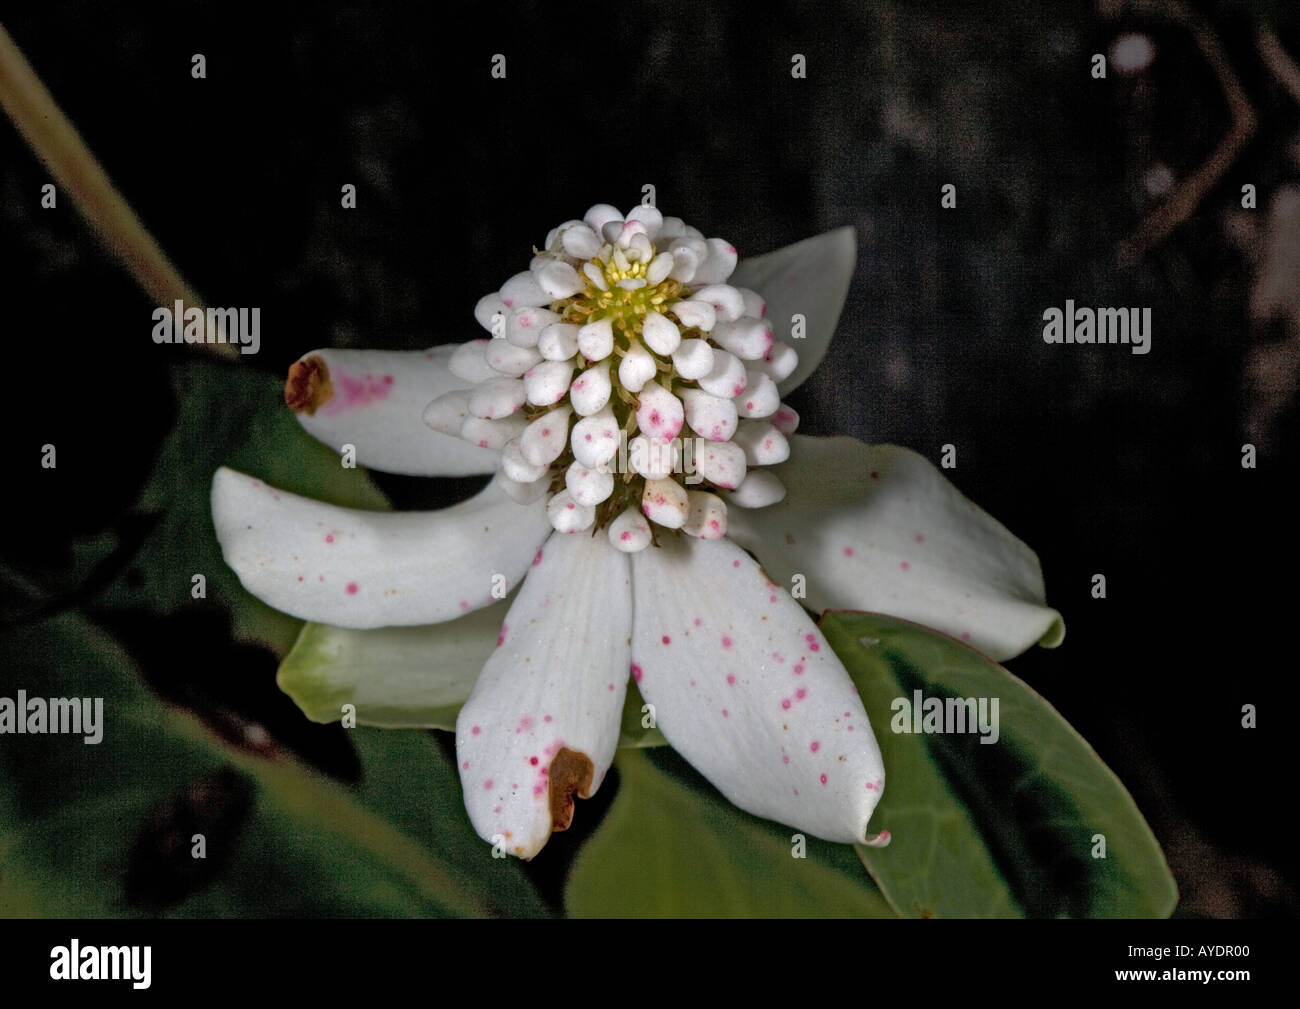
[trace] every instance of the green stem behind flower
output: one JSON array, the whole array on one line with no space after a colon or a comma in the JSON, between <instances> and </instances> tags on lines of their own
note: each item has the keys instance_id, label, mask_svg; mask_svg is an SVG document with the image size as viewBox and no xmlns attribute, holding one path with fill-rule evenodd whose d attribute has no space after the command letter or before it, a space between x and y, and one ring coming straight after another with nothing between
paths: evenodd
<instances>
[{"instance_id":1,"label":"green stem behind flower","mask_svg":"<svg viewBox=\"0 0 1300 1009\"><path fill-rule=\"evenodd\" d=\"M108 250L116 256L147 295L159 305L170 305L179 298L189 307L203 307L203 301L180 274L110 180L80 136L9 35L0 24L0 105L62 189L68 193ZM198 345L221 356L239 356L231 344L205 343Z\"/></svg>"}]
</instances>

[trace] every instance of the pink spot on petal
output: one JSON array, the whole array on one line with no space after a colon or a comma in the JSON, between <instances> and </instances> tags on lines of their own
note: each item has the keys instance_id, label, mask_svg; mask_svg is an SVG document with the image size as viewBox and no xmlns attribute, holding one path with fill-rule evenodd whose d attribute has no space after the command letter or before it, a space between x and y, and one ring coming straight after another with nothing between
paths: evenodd
<instances>
[{"instance_id":1,"label":"pink spot on petal","mask_svg":"<svg viewBox=\"0 0 1300 1009\"><path fill-rule=\"evenodd\" d=\"M788 698L782 700L782 708L787 710L791 707L792 703L790 699Z\"/></svg>"},{"instance_id":2,"label":"pink spot on petal","mask_svg":"<svg viewBox=\"0 0 1300 1009\"><path fill-rule=\"evenodd\" d=\"M721 714L722 712L723 717L729 717L729 714L728 709L723 708Z\"/></svg>"},{"instance_id":3,"label":"pink spot on petal","mask_svg":"<svg viewBox=\"0 0 1300 1009\"><path fill-rule=\"evenodd\" d=\"M733 644L732 639L728 636L724 635L721 639L721 644L724 649L730 649Z\"/></svg>"},{"instance_id":4,"label":"pink spot on petal","mask_svg":"<svg viewBox=\"0 0 1300 1009\"><path fill-rule=\"evenodd\" d=\"M797 663L794 667L794 673L797 675L802 675L804 671L804 667L803 663Z\"/></svg>"},{"instance_id":5,"label":"pink spot on petal","mask_svg":"<svg viewBox=\"0 0 1300 1009\"><path fill-rule=\"evenodd\" d=\"M469 602L466 600L461 600L459 603L459 607L462 612L465 612L469 610L470 606Z\"/></svg>"},{"instance_id":6,"label":"pink spot on petal","mask_svg":"<svg viewBox=\"0 0 1300 1009\"><path fill-rule=\"evenodd\" d=\"M801 700L805 698L807 694L807 690L804 688L799 688L796 692L796 699Z\"/></svg>"},{"instance_id":7,"label":"pink spot on petal","mask_svg":"<svg viewBox=\"0 0 1300 1009\"><path fill-rule=\"evenodd\" d=\"M661 639L663 645L669 645L671 642L670 636L664 634Z\"/></svg>"},{"instance_id":8,"label":"pink spot on petal","mask_svg":"<svg viewBox=\"0 0 1300 1009\"><path fill-rule=\"evenodd\" d=\"M474 725L471 730L472 735L479 735L481 731L481 727L477 725Z\"/></svg>"},{"instance_id":9,"label":"pink spot on petal","mask_svg":"<svg viewBox=\"0 0 1300 1009\"><path fill-rule=\"evenodd\" d=\"M729 674L726 676L726 680L729 685L734 685L736 680L734 674Z\"/></svg>"},{"instance_id":10,"label":"pink spot on petal","mask_svg":"<svg viewBox=\"0 0 1300 1009\"><path fill-rule=\"evenodd\" d=\"M739 568L740 566L740 562L738 559L733 561L733 568Z\"/></svg>"},{"instance_id":11,"label":"pink spot on petal","mask_svg":"<svg viewBox=\"0 0 1300 1009\"><path fill-rule=\"evenodd\" d=\"M810 745L811 752L815 753L819 751L820 747L820 743L817 741L813 741Z\"/></svg>"},{"instance_id":12,"label":"pink spot on petal","mask_svg":"<svg viewBox=\"0 0 1300 1009\"><path fill-rule=\"evenodd\" d=\"M530 759L530 764L534 766L538 765L540 759L536 756L532 756Z\"/></svg>"},{"instance_id":13,"label":"pink spot on petal","mask_svg":"<svg viewBox=\"0 0 1300 1009\"><path fill-rule=\"evenodd\" d=\"M843 548L843 552L844 556L849 557L854 557L854 551L852 547L847 546Z\"/></svg>"},{"instance_id":14,"label":"pink spot on petal","mask_svg":"<svg viewBox=\"0 0 1300 1009\"><path fill-rule=\"evenodd\" d=\"M493 786L494 782L493 779L486 779L483 784L484 790L490 790Z\"/></svg>"},{"instance_id":15,"label":"pink spot on petal","mask_svg":"<svg viewBox=\"0 0 1300 1009\"><path fill-rule=\"evenodd\" d=\"M332 533L325 536L325 542L330 544L334 543L335 539Z\"/></svg>"},{"instance_id":16,"label":"pink spot on petal","mask_svg":"<svg viewBox=\"0 0 1300 1009\"><path fill-rule=\"evenodd\" d=\"M820 775L820 781L822 785L826 785L828 781L828 776L824 773Z\"/></svg>"},{"instance_id":17,"label":"pink spot on petal","mask_svg":"<svg viewBox=\"0 0 1300 1009\"><path fill-rule=\"evenodd\" d=\"M902 561L900 565L901 570L906 571L910 569L910 563L907 561Z\"/></svg>"},{"instance_id":18,"label":"pink spot on petal","mask_svg":"<svg viewBox=\"0 0 1300 1009\"><path fill-rule=\"evenodd\" d=\"M347 584L346 591L349 595L353 595L357 594L359 587L356 582L352 582Z\"/></svg>"},{"instance_id":19,"label":"pink spot on petal","mask_svg":"<svg viewBox=\"0 0 1300 1009\"><path fill-rule=\"evenodd\" d=\"M543 558L543 554L544 552L542 548L539 548L535 557L532 562L532 566L536 566L540 564Z\"/></svg>"}]
</instances>

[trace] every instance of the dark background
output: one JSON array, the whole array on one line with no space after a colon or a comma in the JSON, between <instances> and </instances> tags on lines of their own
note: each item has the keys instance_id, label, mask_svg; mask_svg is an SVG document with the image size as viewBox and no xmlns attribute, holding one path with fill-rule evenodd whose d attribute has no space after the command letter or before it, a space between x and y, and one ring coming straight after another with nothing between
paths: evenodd
<instances>
[{"instance_id":1,"label":"dark background","mask_svg":"<svg viewBox=\"0 0 1300 1009\"><path fill-rule=\"evenodd\" d=\"M475 338L474 301L523 267L550 227L602 201L630 208L653 182L659 207L754 255L844 223L857 226L860 260L837 336L821 369L791 398L806 431L909 445L937 462L943 443L958 447L954 483L1036 549L1069 635L1058 651L1034 650L1009 665L1057 707L1126 783L1161 841L1181 889L1181 913L1215 917L1296 913L1289 715L1294 709L1296 395L1300 356L1300 217L1272 213L1275 198L1300 184L1300 110L1258 56L1256 31L1269 30L1300 55L1300 18L1284 4L1200 4L1260 119L1254 137L1189 220L1133 267L1119 267L1115 248L1157 203L1143 182L1157 164L1181 180L1203 164L1230 124L1216 73L1163 5L1060 3L986 3L971 11L940 3L501 5L258 7L253 18L218 3L169 3L166 12L52 1L5 24L161 245L211 304L262 307L262 352L235 365L276 374L317 345L411 348ZM51 604L96 609L73 545L110 529L128 545L113 562L130 569L134 503L176 414L167 368L188 351L151 343L150 302L98 245L66 198L51 212L38 205L47 174L8 125L0 122L0 278L7 359L2 428L10 450L1 559L43 588ZM228 725L246 718L343 779L360 773L341 729L309 725L274 687L272 653L234 642L217 616L100 616L137 653L155 688ZM1152 350L1043 344L1042 311L1070 297L1080 304L1152 308ZM1157 56L1144 74L1092 80L1089 60L1124 31L1144 32ZM375 476L399 508L439 505L475 487ZM572 852L598 823L610 789L553 846ZM59 470L32 479L31 462L44 442L59 444ZM553 895L566 858L529 867ZM1241 184L1258 187L1259 210L1240 210ZM958 209L940 210L939 186L957 185ZM791 54L807 56L808 79L790 78ZM1242 704L1257 705L1259 728L1240 728ZM358 186L357 209L340 209L342 184ZM190 78L191 54L207 56L207 80ZM507 55L507 79L489 77L492 54ZM1092 574L1106 574L1107 599L1090 598ZM1258 446L1258 468L1241 468L1244 442ZM1275 290L1270 318L1250 307Z\"/></svg>"}]
</instances>

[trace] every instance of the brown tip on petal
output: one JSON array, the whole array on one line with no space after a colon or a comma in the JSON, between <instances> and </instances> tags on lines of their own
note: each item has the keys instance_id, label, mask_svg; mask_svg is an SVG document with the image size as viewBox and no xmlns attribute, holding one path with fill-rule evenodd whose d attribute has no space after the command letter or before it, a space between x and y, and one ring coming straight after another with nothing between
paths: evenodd
<instances>
[{"instance_id":1,"label":"brown tip on petal","mask_svg":"<svg viewBox=\"0 0 1300 1009\"><path fill-rule=\"evenodd\" d=\"M284 401L295 412L306 412L309 417L319 408L330 401L334 392L325 360L316 354L295 362L291 365L284 389Z\"/></svg>"},{"instance_id":2,"label":"brown tip on petal","mask_svg":"<svg viewBox=\"0 0 1300 1009\"><path fill-rule=\"evenodd\" d=\"M574 813L574 793L583 799L588 797L594 773L594 764L584 753L562 747L551 762L549 770L549 798L553 831L564 831L571 825Z\"/></svg>"}]
</instances>

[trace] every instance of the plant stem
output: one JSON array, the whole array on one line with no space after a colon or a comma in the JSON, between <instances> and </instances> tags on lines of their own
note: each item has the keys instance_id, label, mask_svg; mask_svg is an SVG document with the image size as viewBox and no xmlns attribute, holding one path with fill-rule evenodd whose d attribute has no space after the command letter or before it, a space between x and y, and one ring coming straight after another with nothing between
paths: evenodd
<instances>
[{"instance_id":1,"label":"plant stem","mask_svg":"<svg viewBox=\"0 0 1300 1009\"><path fill-rule=\"evenodd\" d=\"M179 298L188 307L203 307L202 298L187 283L126 202L14 42L4 26L0 24L0 105L39 159L72 200L108 250L117 257L142 290L157 304L169 306ZM204 343L197 345L222 356L240 356L230 343Z\"/></svg>"}]
</instances>

